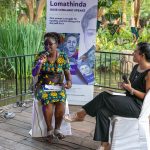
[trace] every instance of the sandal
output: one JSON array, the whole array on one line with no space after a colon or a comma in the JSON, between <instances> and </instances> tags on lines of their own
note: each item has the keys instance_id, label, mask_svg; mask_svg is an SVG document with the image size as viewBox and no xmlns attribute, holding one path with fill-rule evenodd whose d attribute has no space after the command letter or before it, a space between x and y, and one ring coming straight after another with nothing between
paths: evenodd
<instances>
[{"instance_id":1,"label":"sandal","mask_svg":"<svg viewBox=\"0 0 150 150\"><path fill-rule=\"evenodd\" d=\"M61 140L65 138L65 137L59 129L55 129L54 131L54 135L59 139Z\"/></svg>"},{"instance_id":2,"label":"sandal","mask_svg":"<svg viewBox=\"0 0 150 150\"><path fill-rule=\"evenodd\" d=\"M63 117L66 122L74 122L83 121L85 119L83 118L78 117L77 113L72 113L74 114L67 114L63 116L65 117Z\"/></svg>"},{"instance_id":3,"label":"sandal","mask_svg":"<svg viewBox=\"0 0 150 150\"><path fill-rule=\"evenodd\" d=\"M54 138L55 138L54 131L55 130L51 130L47 132L47 135L46 140L50 143L52 143Z\"/></svg>"},{"instance_id":4,"label":"sandal","mask_svg":"<svg viewBox=\"0 0 150 150\"><path fill-rule=\"evenodd\" d=\"M99 146L96 150L111 150L111 146L110 145L103 147L105 146L100 145Z\"/></svg>"}]
</instances>

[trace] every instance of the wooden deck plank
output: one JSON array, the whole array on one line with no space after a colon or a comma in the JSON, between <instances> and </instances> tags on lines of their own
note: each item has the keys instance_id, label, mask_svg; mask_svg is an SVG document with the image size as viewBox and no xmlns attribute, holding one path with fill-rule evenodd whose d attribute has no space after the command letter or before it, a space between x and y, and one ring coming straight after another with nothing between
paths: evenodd
<instances>
[{"instance_id":1,"label":"wooden deck plank","mask_svg":"<svg viewBox=\"0 0 150 150\"><path fill-rule=\"evenodd\" d=\"M31 124L31 117L30 116L28 117L24 117L19 114L20 115L16 115L15 118L17 120L18 120L22 122Z\"/></svg>"},{"instance_id":2,"label":"wooden deck plank","mask_svg":"<svg viewBox=\"0 0 150 150\"><path fill-rule=\"evenodd\" d=\"M11 150L37 150L37 149L27 146L23 144L17 143L19 142L12 141L12 140L1 137L0 138L0 145L5 148Z\"/></svg>"},{"instance_id":3,"label":"wooden deck plank","mask_svg":"<svg viewBox=\"0 0 150 150\"><path fill-rule=\"evenodd\" d=\"M5 120L5 122L0 123L0 150L76 150L74 149L83 150L93 150L97 148L99 144L98 142L94 142L92 137L95 124L95 118L87 117L86 116L85 121L81 122L73 123L71 124L72 128L72 131L73 135L71 136L66 136L66 138L56 143L51 144L44 140L40 138L33 138L29 135L29 131L31 128L32 112L32 108L31 106L28 108L15 108L11 107L9 110L11 113L11 111L16 113L16 116L12 119ZM70 112L74 112L81 109L81 107L79 106L70 106Z\"/></svg>"},{"instance_id":4,"label":"wooden deck plank","mask_svg":"<svg viewBox=\"0 0 150 150\"><path fill-rule=\"evenodd\" d=\"M89 138L89 139L86 137L83 138L77 137L73 135L71 136L69 136L66 138L64 140L71 143L75 143L80 146L78 147L82 147L81 146L91 149L96 149L98 147L99 143L98 142L94 142L92 139L92 137Z\"/></svg>"},{"instance_id":5,"label":"wooden deck plank","mask_svg":"<svg viewBox=\"0 0 150 150\"><path fill-rule=\"evenodd\" d=\"M63 149L68 150L72 150L79 147L80 146L80 148L82 148L84 150L88 150L90 149L83 146L81 146L76 144L67 142L63 140L58 142L58 143L49 144L49 143L42 141L41 141L36 138L27 138L27 140L22 141L22 143L27 144L31 145L29 146L33 145L37 146L41 148L44 148L44 150L48 148L52 148L53 147L57 149L58 150L58 149L63 150Z\"/></svg>"},{"instance_id":6,"label":"wooden deck plank","mask_svg":"<svg viewBox=\"0 0 150 150\"><path fill-rule=\"evenodd\" d=\"M11 132L9 131L0 129L0 136L4 138L11 139L9 140L14 139L12 140L17 142L22 140L26 138L25 137Z\"/></svg>"},{"instance_id":7,"label":"wooden deck plank","mask_svg":"<svg viewBox=\"0 0 150 150\"><path fill-rule=\"evenodd\" d=\"M27 145L34 148L42 150L60 150L62 149L53 144L48 143L48 142L43 140L39 140L36 138L30 138L32 137L25 139L27 140L23 140L22 139L21 144Z\"/></svg>"},{"instance_id":8,"label":"wooden deck plank","mask_svg":"<svg viewBox=\"0 0 150 150\"><path fill-rule=\"evenodd\" d=\"M0 125L0 129L2 129L2 130L14 133L20 135L27 137L30 137L29 132L30 131L22 128L20 128L16 127L16 126L4 123L1 123Z\"/></svg>"},{"instance_id":9,"label":"wooden deck plank","mask_svg":"<svg viewBox=\"0 0 150 150\"><path fill-rule=\"evenodd\" d=\"M13 150L13 147L12 149L11 145L15 145L17 142L12 141L2 137L0 137L0 145L5 148L8 149Z\"/></svg>"},{"instance_id":10,"label":"wooden deck plank","mask_svg":"<svg viewBox=\"0 0 150 150\"><path fill-rule=\"evenodd\" d=\"M10 150L4 147L0 146L0 150Z\"/></svg>"},{"instance_id":11,"label":"wooden deck plank","mask_svg":"<svg viewBox=\"0 0 150 150\"><path fill-rule=\"evenodd\" d=\"M20 120L16 120L15 118L13 119L9 119L11 120L7 121L7 124L13 125L24 129L30 130L31 128L31 123L29 123L21 122Z\"/></svg>"}]
</instances>

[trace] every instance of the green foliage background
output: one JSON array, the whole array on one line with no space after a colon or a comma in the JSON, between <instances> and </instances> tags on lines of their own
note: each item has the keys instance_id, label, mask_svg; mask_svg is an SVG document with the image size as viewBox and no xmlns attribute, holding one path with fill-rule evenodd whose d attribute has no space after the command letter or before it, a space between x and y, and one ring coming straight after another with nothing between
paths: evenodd
<instances>
[{"instance_id":1,"label":"green foliage background","mask_svg":"<svg viewBox=\"0 0 150 150\"><path fill-rule=\"evenodd\" d=\"M7 59L1 58L0 61L0 77L3 78L14 78L14 77L17 72L18 78L22 73L22 69L21 71L20 66L23 66L24 68L24 60L23 55L27 55L34 54L43 49L42 41L43 39L43 34L45 30L43 30L43 24L29 24L31 23L26 24L22 24L18 23L17 19L17 15L13 15L9 18L7 18L1 22L0 27L0 57L3 57L16 56L20 55L21 56L16 58L18 59L12 58ZM32 67L33 59L30 58L32 57L26 57L26 61L25 65L26 71L26 77L30 75L31 75L31 71ZM18 68L16 73L16 67Z\"/></svg>"},{"instance_id":2,"label":"green foliage background","mask_svg":"<svg viewBox=\"0 0 150 150\"><path fill-rule=\"evenodd\" d=\"M33 54L40 49L42 49L41 41L42 41L43 34L43 30L41 25L39 24L21 24L17 22L17 17L13 17L13 16L9 19L5 19L0 25L0 56L13 56L20 55Z\"/></svg>"},{"instance_id":3,"label":"green foliage background","mask_svg":"<svg viewBox=\"0 0 150 150\"><path fill-rule=\"evenodd\" d=\"M23 0L1 0L0 3L0 57L4 57L20 55L34 54L38 51L43 49L42 43L43 39L43 35L45 31L45 17L46 13L44 11L43 19L42 17L41 22L40 22L36 24L32 23L22 24L18 23L18 20L17 20L19 13L23 11L27 13L27 9L24 4ZM112 52L117 51L121 52L125 50L130 50L132 51L134 49L135 45L133 45L133 38L129 24L128 22L126 26L127 27L121 29L119 33L111 34L111 29L107 28L109 27L103 28L105 29L100 28L97 33L97 50L100 51L108 51ZM98 7L105 7L106 11L106 18L111 22L115 18L119 16L121 16L121 0L99 0L98 3ZM148 20L150 19L150 11L149 7L150 1L148 0L144 0L142 1L141 12L141 18ZM139 42L141 41L150 42L150 25L148 25L143 28L143 30L140 35ZM128 0L127 3L127 19L129 23L129 21L131 13L130 10L130 5L132 0ZM9 68L15 70L14 68L14 64L10 61L6 61L5 64L5 68ZM30 61L29 60L27 65L31 65ZM30 69L28 72L30 73ZM32 67L27 67L30 68Z\"/></svg>"}]
</instances>

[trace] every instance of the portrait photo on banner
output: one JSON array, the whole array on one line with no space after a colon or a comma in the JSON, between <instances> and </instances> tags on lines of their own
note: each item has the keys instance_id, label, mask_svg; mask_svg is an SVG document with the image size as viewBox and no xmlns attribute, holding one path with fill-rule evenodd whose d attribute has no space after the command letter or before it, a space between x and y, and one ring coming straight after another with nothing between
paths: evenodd
<instances>
[{"instance_id":1,"label":"portrait photo on banner","mask_svg":"<svg viewBox=\"0 0 150 150\"><path fill-rule=\"evenodd\" d=\"M79 46L80 34L78 33L60 33L63 35L64 39L64 43L59 47L60 51L62 51L67 54L68 57L70 62L70 71L72 75L75 75L77 71L77 65L79 50Z\"/></svg>"},{"instance_id":2,"label":"portrait photo on banner","mask_svg":"<svg viewBox=\"0 0 150 150\"><path fill-rule=\"evenodd\" d=\"M84 48L86 52L87 51L91 48L96 45L96 30L97 14L97 5L94 5L87 10L82 18L81 23L81 25L83 33L84 41L83 40L84 44Z\"/></svg>"}]
</instances>

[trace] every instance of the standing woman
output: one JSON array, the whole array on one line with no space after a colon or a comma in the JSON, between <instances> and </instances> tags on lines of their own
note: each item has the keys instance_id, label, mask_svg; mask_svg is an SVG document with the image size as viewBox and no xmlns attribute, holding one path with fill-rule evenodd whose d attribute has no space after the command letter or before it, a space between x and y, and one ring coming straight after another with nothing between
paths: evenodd
<instances>
[{"instance_id":1,"label":"standing woman","mask_svg":"<svg viewBox=\"0 0 150 150\"><path fill-rule=\"evenodd\" d=\"M43 112L47 126L47 134L51 141L54 135L58 137L59 139L63 139L64 135L60 132L60 128L65 110L66 93L65 88L69 89L72 85L72 81L70 71L69 69L70 67L68 59L65 53L61 52L58 52L58 48L57 50L58 45L62 43L63 42L62 35L61 37L58 33L52 32L50 33L46 33L44 36L44 46L45 50L39 53L36 57L35 61L35 65L32 70L32 75L34 76L38 76L38 81L36 84L35 89L35 97L42 103L43 107ZM52 126L52 119L53 113L54 111L55 121L55 127ZM65 84L63 83L64 79L64 75L65 76L66 82ZM55 108L55 111L52 110Z\"/></svg>"}]
</instances>

